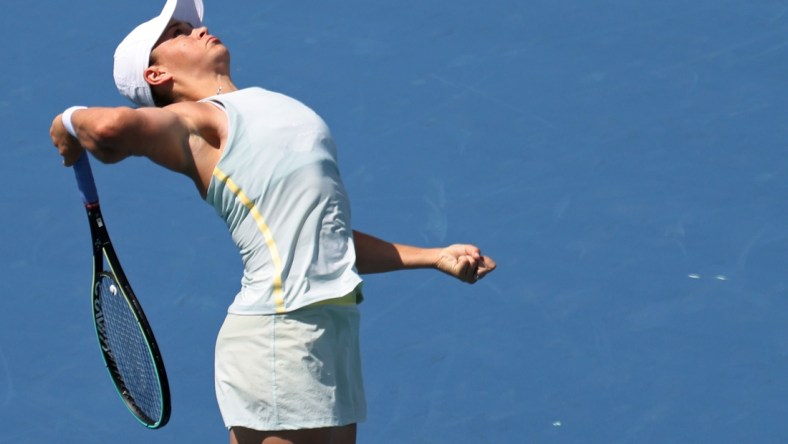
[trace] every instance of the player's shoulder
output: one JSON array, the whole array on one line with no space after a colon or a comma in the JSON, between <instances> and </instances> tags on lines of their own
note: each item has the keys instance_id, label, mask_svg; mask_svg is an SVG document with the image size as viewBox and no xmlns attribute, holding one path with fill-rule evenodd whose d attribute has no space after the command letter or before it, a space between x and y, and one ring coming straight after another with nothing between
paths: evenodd
<instances>
[{"instance_id":1,"label":"player's shoulder","mask_svg":"<svg viewBox=\"0 0 788 444\"><path fill-rule=\"evenodd\" d=\"M213 112L218 110L216 106L206 102L184 101L171 104L164 107L162 109L176 114L187 117L199 116L205 114L213 114Z\"/></svg>"},{"instance_id":2,"label":"player's shoulder","mask_svg":"<svg viewBox=\"0 0 788 444\"><path fill-rule=\"evenodd\" d=\"M171 104L161 109L176 115L185 122L188 126L200 128L209 127L217 128L223 125L227 117L222 110L213 104L206 102L183 101Z\"/></svg>"}]
</instances>

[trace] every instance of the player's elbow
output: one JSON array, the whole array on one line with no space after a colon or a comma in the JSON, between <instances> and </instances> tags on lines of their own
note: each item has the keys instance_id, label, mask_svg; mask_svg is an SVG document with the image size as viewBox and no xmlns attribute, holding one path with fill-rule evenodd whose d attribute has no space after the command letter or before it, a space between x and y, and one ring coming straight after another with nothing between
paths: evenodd
<instances>
[{"instance_id":1,"label":"player's elbow","mask_svg":"<svg viewBox=\"0 0 788 444\"><path fill-rule=\"evenodd\" d=\"M85 146L98 160L104 163L115 163L129 156L130 154L127 148L128 142L129 124L132 120L132 114L134 111L130 108L110 108L100 114L90 125L91 129L89 138L91 143Z\"/></svg>"},{"instance_id":2,"label":"player's elbow","mask_svg":"<svg viewBox=\"0 0 788 444\"><path fill-rule=\"evenodd\" d=\"M97 116L92 125L92 136L98 146L106 146L117 145L127 136L129 123L133 117L133 110L129 108L109 108Z\"/></svg>"}]
</instances>

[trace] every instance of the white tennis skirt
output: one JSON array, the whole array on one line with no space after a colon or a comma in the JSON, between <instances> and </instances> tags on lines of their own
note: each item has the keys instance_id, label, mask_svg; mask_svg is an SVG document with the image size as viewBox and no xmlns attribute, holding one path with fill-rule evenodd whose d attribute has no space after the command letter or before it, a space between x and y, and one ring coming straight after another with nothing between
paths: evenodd
<instances>
[{"instance_id":1,"label":"white tennis skirt","mask_svg":"<svg viewBox=\"0 0 788 444\"><path fill-rule=\"evenodd\" d=\"M366 419L366 405L361 368L359 338L359 312L357 306L317 305L280 315L236 315L228 314L218 335L215 356L215 386L217 399L225 425L228 429L237 426L261 431L306 429L339 426L362 422Z\"/></svg>"}]
</instances>

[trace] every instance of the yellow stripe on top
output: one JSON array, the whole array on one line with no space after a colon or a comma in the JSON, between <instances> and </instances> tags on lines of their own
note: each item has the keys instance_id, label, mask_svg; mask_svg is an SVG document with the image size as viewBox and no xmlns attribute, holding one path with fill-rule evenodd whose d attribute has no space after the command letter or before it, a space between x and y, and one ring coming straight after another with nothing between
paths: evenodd
<instances>
[{"instance_id":1,"label":"yellow stripe on top","mask_svg":"<svg viewBox=\"0 0 788 444\"><path fill-rule=\"evenodd\" d=\"M225 184L238 199L249 211L256 222L259 230L263 236L268 247L274 268L273 285L273 294L277 314L285 312L282 282L282 275L283 271L282 262L276 243L268 226L255 204L223 171L216 167L212 175Z\"/></svg>"}]
</instances>

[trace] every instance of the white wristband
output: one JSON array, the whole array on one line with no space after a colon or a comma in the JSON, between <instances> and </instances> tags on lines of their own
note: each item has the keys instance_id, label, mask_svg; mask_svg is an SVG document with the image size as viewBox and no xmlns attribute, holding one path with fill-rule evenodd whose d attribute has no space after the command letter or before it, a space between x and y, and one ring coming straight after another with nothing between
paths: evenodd
<instances>
[{"instance_id":1,"label":"white wristband","mask_svg":"<svg viewBox=\"0 0 788 444\"><path fill-rule=\"evenodd\" d=\"M72 115L74 111L88 108L84 106L72 106L64 111L61 118L62 122L68 133L74 137L77 137L77 135L71 119L72 119Z\"/></svg>"}]
</instances>

